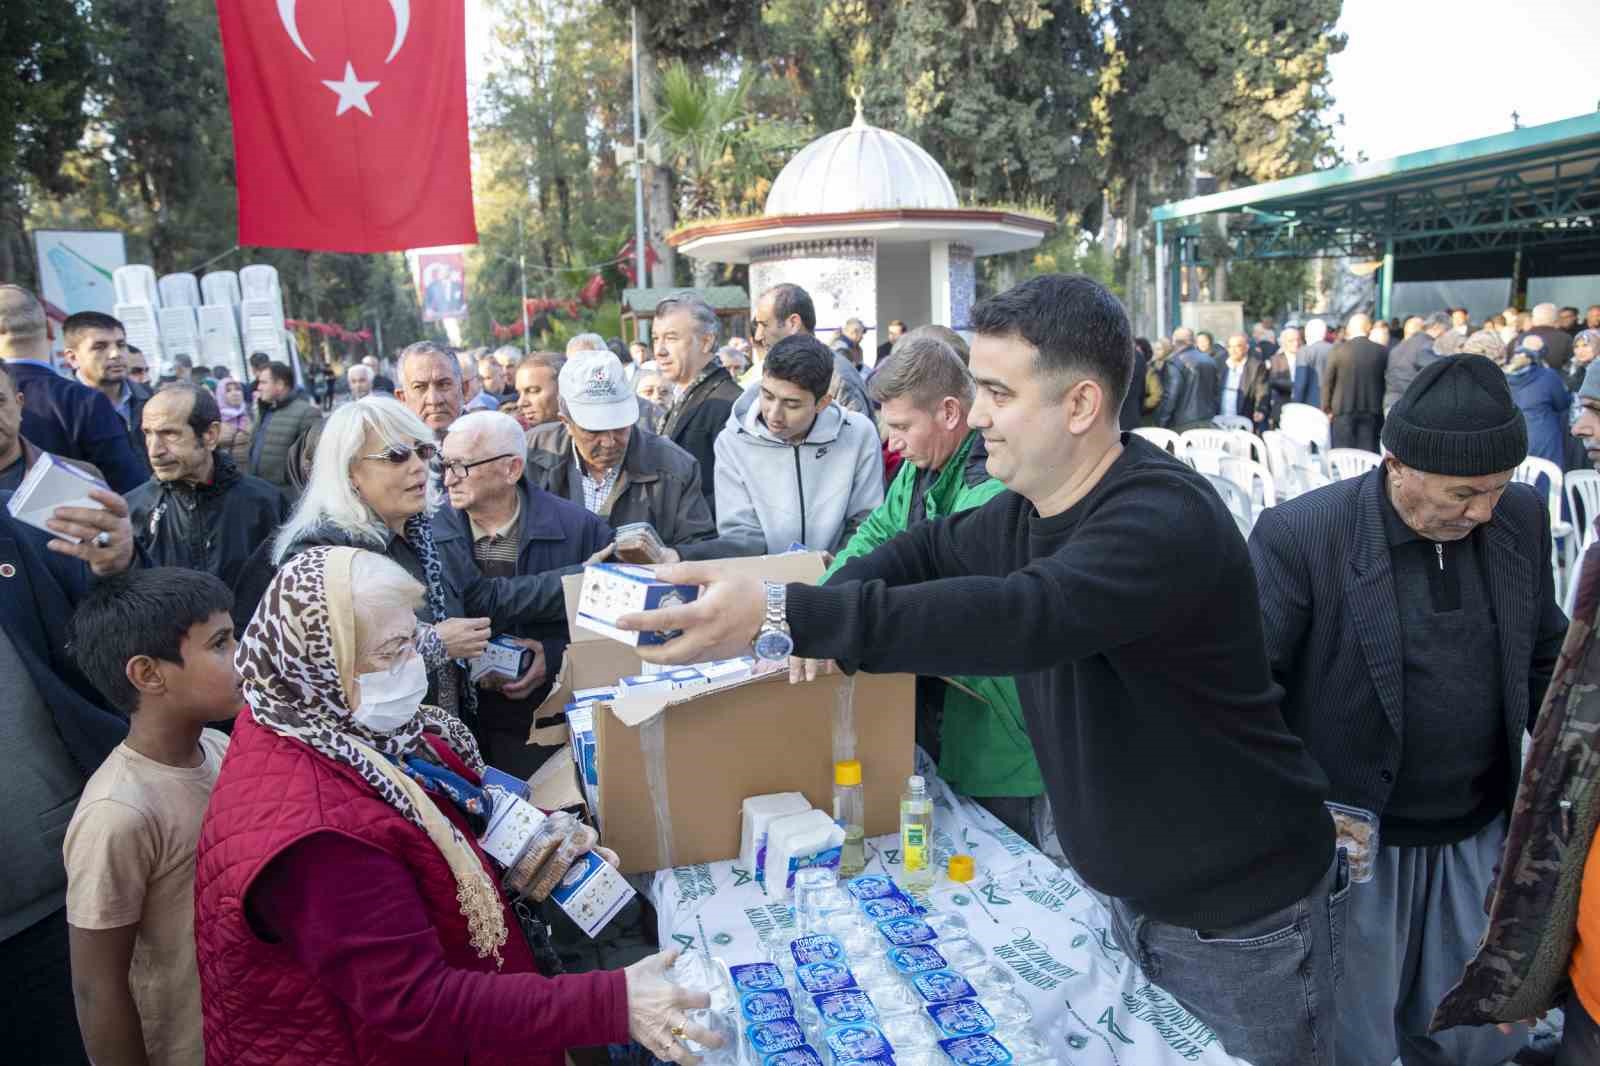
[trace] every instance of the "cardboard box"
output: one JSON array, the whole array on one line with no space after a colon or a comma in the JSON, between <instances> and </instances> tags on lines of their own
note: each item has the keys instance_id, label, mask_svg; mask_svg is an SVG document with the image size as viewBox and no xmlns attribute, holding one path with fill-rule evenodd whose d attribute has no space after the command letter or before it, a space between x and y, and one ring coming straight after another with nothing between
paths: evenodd
<instances>
[{"instance_id":1,"label":"cardboard box","mask_svg":"<svg viewBox=\"0 0 1600 1066\"><path fill-rule=\"evenodd\" d=\"M606 845L620 854L623 873L652 872L670 864L659 852L657 818L670 819L673 866L736 859L740 844L740 805L746 797L783 791L801 792L815 808L832 809L833 719L840 692L850 680L837 673L792 686L785 671L670 693L592 702L600 807L595 813ZM897 831L899 795L914 767L914 679L911 675L860 675L854 678L855 757L863 761L867 836ZM564 579L572 640L552 699L566 702L565 692L613 686L620 678L643 673L636 650L574 624L582 578L575 574ZM820 553L727 560L720 564L771 580L814 583L824 572ZM663 714L667 808L658 812L647 779L645 756L637 724ZM539 709L537 718L554 714L555 706Z\"/></svg>"}]
</instances>

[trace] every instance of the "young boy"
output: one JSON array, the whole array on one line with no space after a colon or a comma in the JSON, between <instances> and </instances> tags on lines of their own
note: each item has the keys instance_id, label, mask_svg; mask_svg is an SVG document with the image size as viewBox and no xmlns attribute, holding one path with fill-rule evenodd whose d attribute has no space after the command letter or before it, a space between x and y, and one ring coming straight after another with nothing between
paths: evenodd
<instances>
[{"instance_id":1,"label":"young boy","mask_svg":"<svg viewBox=\"0 0 1600 1066\"><path fill-rule=\"evenodd\" d=\"M200 994L193 926L193 885L197 839L229 737L205 724L234 716L243 700L235 667L231 592L213 575L184 569L162 568L131 572L100 582L75 612L72 625L74 655L85 675L113 705L130 714L130 732L88 781L69 826L64 844L72 982L78 1017L89 1057L97 1064L174 1064L204 1066Z\"/></svg>"}]
</instances>

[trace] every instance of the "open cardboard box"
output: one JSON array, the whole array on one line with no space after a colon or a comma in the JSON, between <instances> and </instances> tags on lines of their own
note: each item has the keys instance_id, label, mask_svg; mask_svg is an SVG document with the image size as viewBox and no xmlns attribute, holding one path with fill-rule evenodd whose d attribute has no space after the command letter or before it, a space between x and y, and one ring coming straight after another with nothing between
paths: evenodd
<instances>
[{"instance_id":1,"label":"open cardboard box","mask_svg":"<svg viewBox=\"0 0 1600 1066\"><path fill-rule=\"evenodd\" d=\"M694 690L660 699L667 808L658 812L649 784L640 729L624 720L638 721L655 711L630 698L621 716L611 704L597 706L594 718L600 790L598 817L605 844L619 854L625 874L737 858L740 841L740 803L748 796L787 791L801 792L817 809L832 810L833 719L841 691L851 680L835 673L795 686L783 671L708 691ZM855 757L862 761L868 837L897 830L899 797L914 762L914 678L909 675L859 675L854 678ZM576 690L608 686L620 678L642 672L635 649L575 625L582 575L564 579L571 640L559 679L535 718L553 716ZM818 553L727 560L720 564L774 581L815 582L825 569ZM657 818L668 818L672 855L662 855Z\"/></svg>"}]
</instances>

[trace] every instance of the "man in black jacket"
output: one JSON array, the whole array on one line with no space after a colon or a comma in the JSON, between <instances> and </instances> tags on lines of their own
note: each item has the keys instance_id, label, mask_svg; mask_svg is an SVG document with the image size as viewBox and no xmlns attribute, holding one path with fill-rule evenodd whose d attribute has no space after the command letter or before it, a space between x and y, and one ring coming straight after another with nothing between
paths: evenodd
<instances>
[{"instance_id":1,"label":"man in black jacket","mask_svg":"<svg viewBox=\"0 0 1600 1066\"><path fill-rule=\"evenodd\" d=\"M228 454L215 448L221 431L219 407L210 391L198 385L173 383L152 397L143 410L143 433L155 476L128 495L135 537L153 565L179 567L209 572L231 587L255 548L270 538L289 513L283 494L266 481L240 472Z\"/></svg>"},{"instance_id":2,"label":"man in black jacket","mask_svg":"<svg viewBox=\"0 0 1600 1066\"><path fill-rule=\"evenodd\" d=\"M1321 397L1324 412L1330 416L1331 448L1345 447L1377 452L1383 420L1383 401L1386 388L1387 351L1366 336L1373 326L1369 316L1359 313L1348 318L1345 328L1346 339L1333 347L1328 356L1326 373L1322 380Z\"/></svg>"},{"instance_id":3,"label":"man in black jacket","mask_svg":"<svg viewBox=\"0 0 1600 1066\"><path fill-rule=\"evenodd\" d=\"M1420 322L1420 326L1393 347L1388 355L1385 375L1386 387L1383 406L1385 413L1395 404L1423 369L1442 356L1435 349L1435 344L1451 330L1451 316L1444 311L1432 313Z\"/></svg>"},{"instance_id":4,"label":"man in black jacket","mask_svg":"<svg viewBox=\"0 0 1600 1066\"><path fill-rule=\"evenodd\" d=\"M683 292L666 298L657 305L651 327L656 360L663 375L674 383L678 393L664 420L662 434L698 460L701 477L701 490L715 520L715 441L727 422L730 412L743 391L714 356L719 326L715 312L697 293Z\"/></svg>"},{"instance_id":5,"label":"man in black jacket","mask_svg":"<svg viewBox=\"0 0 1600 1066\"><path fill-rule=\"evenodd\" d=\"M1157 425L1180 431L1191 428L1211 426L1211 421L1219 412L1221 386L1219 368L1221 361L1195 347L1193 331L1181 326L1173 335L1174 354L1167 360L1163 395L1157 411Z\"/></svg>"},{"instance_id":6,"label":"man in black jacket","mask_svg":"<svg viewBox=\"0 0 1600 1066\"><path fill-rule=\"evenodd\" d=\"M1284 715L1331 778L1331 800L1355 810L1343 834L1356 864L1370 867L1371 879L1352 888L1344 976L1336 1013L1342 1062L1498 1064L1510 1058L1527 1035L1504 1035L1492 1027L1455 1029L1430 1039L1426 1032L1434 1008L1459 977L1485 926L1484 902L1503 841L1520 765L1523 738L1548 686L1567 623L1554 597L1549 510L1533 488L1509 481L1527 451L1527 431L1501 371L1482 355L1460 355L1425 367L1389 414L1382 441L1392 454L1374 472L1309 493L1263 513L1250 539L1274 677L1285 689Z\"/></svg>"},{"instance_id":7,"label":"man in black jacket","mask_svg":"<svg viewBox=\"0 0 1600 1066\"><path fill-rule=\"evenodd\" d=\"M147 475L151 469L144 449L142 433L142 414L144 406L152 394L149 386L129 379L129 349L123 324L115 318L100 312L86 311L67 316L62 328L64 350L76 371L76 380L105 394L127 429L134 458Z\"/></svg>"},{"instance_id":8,"label":"man in black jacket","mask_svg":"<svg viewBox=\"0 0 1600 1066\"><path fill-rule=\"evenodd\" d=\"M1144 974L1212 1028L1227 1052L1259 1066L1336 1062L1331 1016L1345 888L1324 797L1327 780L1284 723L1267 660L1248 553L1227 510L1203 476L1136 435L1119 433L1116 421L1133 362L1127 313L1110 293L1087 277L1045 274L975 307L971 369L979 390L968 420L987 442L989 471L1010 489L978 509L917 525L838 570L827 585L764 585L709 563L663 568L663 579L705 586L694 604L622 618L624 629L683 629L683 637L640 654L656 662L689 662L756 647L767 657L783 654L791 634L794 655L838 661L845 669L935 675L1013 675L1067 858L1083 881L1109 898L1115 936Z\"/></svg>"}]
</instances>

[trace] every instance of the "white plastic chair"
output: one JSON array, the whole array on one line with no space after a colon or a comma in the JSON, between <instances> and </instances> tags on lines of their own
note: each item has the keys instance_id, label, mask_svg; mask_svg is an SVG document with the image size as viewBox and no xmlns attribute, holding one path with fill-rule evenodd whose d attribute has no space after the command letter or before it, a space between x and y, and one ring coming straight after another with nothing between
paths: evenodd
<instances>
[{"instance_id":1,"label":"white plastic chair","mask_svg":"<svg viewBox=\"0 0 1600 1066\"><path fill-rule=\"evenodd\" d=\"M1267 448L1262 438L1247 430L1233 430L1229 452L1242 458L1251 459L1269 467Z\"/></svg>"},{"instance_id":2,"label":"white plastic chair","mask_svg":"<svg viewBox=\"0 0 1600 1066\"><path fill-rule=\"evenodd\" d=\"M1564 488L1571 523L1576 529L1585 531L1585 536L1573 539L1585 542L1593 537L1592 531L1596 521L1600 519L1600 473L1593 470L1582 470L1565 473Z\"/></svg>"},{"instance_id":3,"label":"white plastic chair","mask_svg":"<svg viewBox=\"0 0 1600 1066\"><path fill-rule=\"evenodd\" d=\"M1289 436L1315 449L1319 455L1324 454L1330 449L1330 420L1318 407L1300 403L1288 403L1280 410L1279 429Z\"/></svg>"},{"instance_id":4,"label":"white plastic chair","mask_svg":"<svg viewBox=\"0 0 1600 1066\"><path fill-rule=\"evenodd\" d=\"M1573 526L1561 519L1564 475L1559 467L1550 460L1529 456L1513 471L1512 480L1538 488L1540 478L1544 478L1552 532L1552 563L1555 585L1559 595L1562 589L1561 557L1564 550L1571 559L1575 553L1573 544Z\"/></svg>"},{"instance_id":5,"label":"white plastic chair","mask_svg":"<svg viewBox=\"0 0 1600 1066\"><path fill-rule=\"evenodd\" d=\"M1234 431L1222 429L1209 429L1202 428L1186 430L1180 435L1183 447L1232 452L1235 448Z\"/></svg>"},{"instance_id":6,"label":"white plastic chair","mask_svg":"<svg viewBox=\"0 0 1600 1066\"><path fill-rule=\"evenodd\" d=\"M1361 476L1378 467L1382 462L1382 455L1361 449L1347 448L1330 449L1326 454L1326 465L1335 480L1342 480Z\"/></svg>"},{"instance_id":7,"label":"white plastic chair","mask_svg":"<svg viewBox=\"0 0 1600 1066\"><path fill-rule=\"evenodd\" d=\"M1267 466L1252 459L1232 457L1223 461L1222 466L1223 475L1241 487L1249 496L1256 514L1268 507L1276 506L1278 499L1275 479Z\"/></svg>"},{"instance_id":8,"label":"white plastic chair","mask_svg":"<svg viewBox=\"0 0 1600 1066\"><path fill-rule=\"evenodd\" d=\"M1174 455L1180 455L1182 451L1181 439L1177 433L1171 430L1157 427L1139 427L1130 431Z\"/></svg>"},{"instance_id":9,"label":"white plastic chair","mask_svg":"<svg viewBox=\"0 0 1600 1066\"><path fill-rule=\"evenodd\" d=\"M1280 483L1280 487L1288 494L1291 490L1284 484L1294 464L1294 458L1300 445L1279 430L1268 430L1262 434L1261 440L1266 456L1266 463Z\"/></svg>"},{"instance_id":10,"label":"white plastic chair","mask_svg":"<svg viewBox=\"0 0 1600 1066\"><path fill-rule=\"evenodd\" d=\"M1238 415L1219 415L1212 417L1212 424L1220 429L1235 430L1247 432L1253 432L1253 425L1250 418Z\"/></svg>"},{"instance_id":11,"label":"white plastic chair","mask_svg":"<svg viewBox=\"0 0 1600 1066\"><path fill-rule=\"evenodd\" d=\"M1248 495L1237 483L1225 476L1207 474L1207 478L1227 506L1240 530L1242 536L1248 539L1254 524L1254 508Z\"/></svg>"},{"instance_id":12,"label":"white plastic chair","mask_svg":"<svg viewBox=\"0 0 1600 1066\"><path fill-rule=\"evenodd\" d=\"M1286 478L1289 488L1282 488L1283 482L1280 482L1280 488L1284 499L1327 486L1333 482L1320 467L1313 465L1295 465L1290 468Z\"/></svg>"},{"instance_id":13,"label":"white plastic chair","mask_svg":"<svg viewBox=\"0 0 1600 1066\"><path fill-rule=\"evenodd\" d=\"M1223 461L1234 458L1224 450L1187 447L1180 453L1179 458L1198 471L1205 474L1220 476L1224 475L1222 467Z\"/></svg>"}]
</instances>

